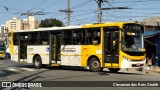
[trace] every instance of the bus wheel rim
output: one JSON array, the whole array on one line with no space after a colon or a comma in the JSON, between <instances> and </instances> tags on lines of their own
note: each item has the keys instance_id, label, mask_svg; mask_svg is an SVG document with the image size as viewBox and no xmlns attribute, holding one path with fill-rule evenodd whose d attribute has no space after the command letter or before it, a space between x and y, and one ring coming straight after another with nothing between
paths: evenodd
<instances>
[{"instance_id":1,"label":"bus wheel rim","mask_svg":"<svg viewBox=\"0 0 160 90\"><path fill-rule=\"evenodd\" d=\"M98 61L94 61L92 64L93 68L99 68L99 62Z\"/></svg>"},{"instance_id":2,"label":"bus wheel rim","mask_svg":"<svg viewBox=\"0 0 160 90\"><path fill-rule=\"evenodd\" d=\"M38 66L39 66L40 63L39 60L35 60L35 65Z\"/></svg>"}]
</instances>

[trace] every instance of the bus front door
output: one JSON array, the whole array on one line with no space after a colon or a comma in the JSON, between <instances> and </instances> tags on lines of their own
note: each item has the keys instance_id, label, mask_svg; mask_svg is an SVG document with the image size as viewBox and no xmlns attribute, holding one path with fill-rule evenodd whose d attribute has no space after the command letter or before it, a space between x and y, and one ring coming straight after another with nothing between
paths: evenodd
<instances>
[{"instance_id":1,"label":"bus front door","mask_svg":"<svg viewBox=\"0 0 160 90\"><path fill-rule=\"evenodd\" d=\"M60 62L60 49L61 35L59 34L51 34L51 36L50 43L51 41L50 46L51 47L50 50L51 48L50 53L50 57L51 63L53 63L57 64L58 62L59 60Z\"/></svg>"},{"instance_id":2,"label":"bus front door","mask_svg":"<svg viewBox=\"0 0 160 90\"><path fill-rule=\"evenodd\" d=\"M21 36L20 34L20 39L19 52L19 61L24 62L25 62L25 59L27 59L27 41L28 37L27 34L22 34Z\"/></svg>"},{"instance_id":3,"label":"bus front door","mask_svg":"<svg viewBox=\"0 0 160 90\"><path fill-rule=\"evenodd\" d=\"M119 31L115 28L105 28L104 31L104 58L105 66L109 68L118 68L119 66L119 54L118 56L119 52Z\"/></svg>"}]
</instances>

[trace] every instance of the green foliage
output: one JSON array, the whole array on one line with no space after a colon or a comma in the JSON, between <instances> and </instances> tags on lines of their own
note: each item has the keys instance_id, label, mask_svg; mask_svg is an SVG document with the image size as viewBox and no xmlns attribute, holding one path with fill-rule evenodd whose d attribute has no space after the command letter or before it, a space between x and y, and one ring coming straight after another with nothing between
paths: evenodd
<instances>
[{"instance_id":1,"label":"green foliage","mask_svg":"<svg viewBox=\"0 0 160 90\"><path fill-rule=\"evenodd\" d=\"M41 22L39 26L40 27L52 27L56 26L60 27L64 26L63 22L59 20L55 19L51 19L53 18L49 19L41 20Z\"/></svg>"}]
</instances>

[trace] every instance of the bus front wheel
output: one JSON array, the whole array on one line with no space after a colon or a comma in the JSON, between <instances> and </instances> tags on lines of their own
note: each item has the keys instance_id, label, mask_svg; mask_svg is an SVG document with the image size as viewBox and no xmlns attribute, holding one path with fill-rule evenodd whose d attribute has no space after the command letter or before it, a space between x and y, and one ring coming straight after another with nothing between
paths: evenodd
<instances>
[{"instance_id":1,"label":"bus front wheel","mask_svg":"<svg viewBox=\"0 0 160 90\"><path fill-rule=\"evenodd\" d=\"M121 69L119 68L107 68L111 71L109 72L116 73Z\"/></svg>"},{"instance_id":2,"label":"bus front wheel","mask_svg":"<svg viewBox=\"0 0 160 90\"><path fill-rule=\"evenodd\" d=\"M100 63L98 59L94 57L90 59L89 62L89 67L91 72L98 72L103 70L101 66L100 68Z\"/></svg>"},{"instance_id":3,"label":"bus front wheel","mask_svg":"<svg viewBox=\"0 0 160 90\"><path fill-rule=\"evenodd\" d=\"M35 56L34 58L34 62L33 60L35 68L39 68L38 69L42 67L42 61L40 56Z\"/></svg>"}]
</instances>

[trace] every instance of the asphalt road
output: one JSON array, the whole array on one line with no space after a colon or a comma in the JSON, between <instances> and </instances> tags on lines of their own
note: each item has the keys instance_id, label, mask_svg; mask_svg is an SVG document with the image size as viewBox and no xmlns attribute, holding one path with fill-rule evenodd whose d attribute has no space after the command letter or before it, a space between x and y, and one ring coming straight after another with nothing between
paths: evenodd
<instances>
[{"instance_id":1,"label":"asphalt road","mask_svg":"<svg viewBox=\"0 0 160 90\"><path fill-rule=\"evenodd\" d=\"M130 70L123 69L119 71L121 72L115 73L110 73L107 68L106 70L105 68L103 72L91 72L88 70L81 68L65 67L61 68L47 67L39 69L35 69L32 64L20 63L14 62L10 60L0 60L0 81L18 81L16 82L25 81L31 82L34 81L71 81L69 82L63 83L63 85L61 86L66 86L71 84L75 84L75 86L74 88L74 85L71 85L71 87L55 87L49 88L50 87L40 88L29 88L31 89L36 90L34 89L45 90L43 89L49 90L47 89L56 90L79 90L83 89L88 90L100 90L109 89L114 90L118 89L121 90L128 89L133 90L138 89L143 90L149 90L153 89L155 90L160 88L158 87L114 87L116 86L112 87L105 86L105 83L113 84L114 82L121 81L148 81L146 82L153 81L160 81L160 74L158 73L154 73L149 75L144 72L146 71L138 71L135 69L128 69ZM11 89L15 89L19 90L28 89L28 88L20 87L15 87L13 88L1 88L6 90ZM51 82L52 84L55 83L57 83L53 85L59 85L59 82ZM102 86L96 87L93 86L98 84L99 85L103 84ZM71 82L72 81L79 81L79 82ZM113 82L106 82L108 81L115 81ZM83 86L88 86L86 87L81 87ZM83 81L85 82L80 82L81 81ZM96 81L101 81L99 82ZM76 86L77 85L78 83L78 86Z\"/></svg>"}]
</instances>

